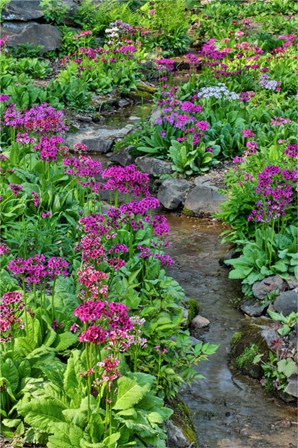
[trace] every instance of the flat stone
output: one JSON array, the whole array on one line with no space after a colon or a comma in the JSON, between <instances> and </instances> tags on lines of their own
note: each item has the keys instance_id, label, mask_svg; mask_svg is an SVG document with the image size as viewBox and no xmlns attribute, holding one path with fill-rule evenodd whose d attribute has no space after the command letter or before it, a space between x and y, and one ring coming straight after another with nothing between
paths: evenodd
<instances>
[{"instance_id":1,"label":"flat stone","mask_svg":"<svg viewBox=\"0 0 298 448\"><path fill-rule=\"evenodd\" d=\"M173 179L168 179L163 182L159 188L158 193L158 198L160 202L166 209L171 210L176 210L184 202L186 191L189 189L190 185L186 180L180 179L175 179L171 178Z\"/></svg>"},{"instance_id":2,"label":"flat stone","mask_svg":"<svg viewBox=\"0 0 298 448\"><path fill-rule=\"evenodd\" d=\"M240 310L247 315L253 317L258 317L262 315L263 311L262 307L261 307L255 303L249 300L240 306Z\"/></svg>"},{"instance_id":3,"label":"flat stone","mask_svg":"<svg viewBox=\"0 0 298 448\"><path fill-rule=\"evenodd\" d=\"M209 326L210 325L210 321L206 318L200 315L198 315L192 320L191 325L191 327L195 330L205 328Z\"/></svg>"},{"instance_id":4,"label":"flat stone","mask_svg":"<svg viewBox=\"0 0 298 448\"><path fill-rule=\"evenodd\" d=\"M149 120L151 125L153 125L153 126L157 124L157 120L162 116L162 109L159 107L158 107L154 109L153 110L151 114L150 120Z\"/></svg>"},{"instance_id":5,"label":"flat stone","mask_svg":"<svg viewBox=\"0 0 298 448\"><path fill-rule=\"evenodd\" d=\"M288 291L282 292L273 303L274 309L285 316L289 315L292 312L297 312L298 310L298 294L297 290L290 290Z\"/></svg>"},{"instance_id":6,"label":"flat stone","mask_svg":"<svg viewBox=\"0 0 298 448\"><path fill-rule=\"evenodd\" d=\"M186 214L190 212L196 215L205 214L211 214L219 211L220 205L225 201L225 197L221 194L216 191L213 187L203 186L195 186L188 194L184 206Z\"/></svg>"},{"instance_id":7,"label":"flat stone","mask_svg":"<svg viewBox=\"0 0 298 448\"><path fill-rule=\"evenodd\" d=\"M252 289L254 295L257 299L262 300L270 293L274 291L280 292L285 290L285 285L283 280L280 276L276 275L274 276L267 277L261 281L256 282L253 286Z\"/></svg>"},{"instance_id":8,"label":"flat stone","mask_svg":"<svg viewBox=\"0 0 298 448\"><path fill-rule=\"evenodd\" d=\"M142 156L137 158L136 158L135 162L139 169L149 174L158 176L164 174L170 174L172 171L171 167L171 163L158 159L152 157Z\"/></svg>"},{"instance_id":9,"label":"flat stone","mask_svg":"<svg viewBox=\"0 0 298 448\"><path fill-rule=\"evenodd\" d=\"M128 121L134 122L138 122L141 121L141 117L135 116L130 116L128 119Z\"/></svg>"},{"instance_id":10,"label":"flat stone","mask_svg":"<svg viewBox=\"0 0 298 448\"><path fill-rule=\"evenodd\" d=\"M66 137L66 141L67 145L72 146L77 143L82 143L86 145L89 152L101 153L104 154L110 151L113 145L116 140L122 138L130 132L132 128L132 124L122 129L96 128L94 127L85 129L74 134L70 134Z\"/></svg>"},{"instance_id":11,"label":"flat stone","mask_svg":"<svg viewBox=\"0 0 298 448\"><path fill-rule=\"evenodd\" d=\"M43 53L58 49L61 45L61 32L55 27L51 25L39 24L35 22L26 23L18 22L20 23L7 22L2 26L0 28L0 34L8 37L7 46L10 47L16 48L20 45L25 44L30 44L33 46L42 46L41 53Z\"/></svg>"}]
</instances>

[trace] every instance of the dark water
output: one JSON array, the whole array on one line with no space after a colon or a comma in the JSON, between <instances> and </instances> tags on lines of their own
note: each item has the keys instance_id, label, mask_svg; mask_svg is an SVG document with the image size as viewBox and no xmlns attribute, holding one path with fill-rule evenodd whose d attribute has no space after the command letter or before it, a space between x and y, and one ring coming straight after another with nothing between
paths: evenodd
<instances>
[{"instance_id":1,"label":"dark water","mask_svg":"<svg viewBox=\"0 0 298 448\"><path fill-rule=\"evenodd\" d=\"M200 314L209 319L211 323L209 329L203 336L206 341L220 344L216 354L211 356L209 360L200 364L198 370L207 378L197 382L182 392L182 397L192 410L194 424L199 437L201 448L219 447L224 448L292 448L297 446L296 409L266 394L258 382L235 373L233 376L229 369L227 356L232 335L238 329L245 318L231 304L241 295L240 286L234 281L228 280L228 271L217 262L227 251L227 247L221 246L219 235L223 230L222 226L215 221L198 219L168 215L171 232L170 238L171 246L168 251L176 263L169 273L182 285L187 295L197 299L200 305Z\"/></svg>"}]
</instances>

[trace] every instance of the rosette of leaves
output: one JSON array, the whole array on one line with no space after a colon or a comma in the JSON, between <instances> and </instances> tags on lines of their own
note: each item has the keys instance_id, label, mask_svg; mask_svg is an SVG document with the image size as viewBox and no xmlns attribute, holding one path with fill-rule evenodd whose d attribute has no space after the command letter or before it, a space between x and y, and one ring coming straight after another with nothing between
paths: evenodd
<instances>
[{"instance_id":1,"label":"rosette of leaves","mask_svg":"<svg viewBox=\"0 0 298 448\"><path fill-rule=\"evenodd\" d=\"M163 406L163 400L153 394L152 389L155 378L151 375L136 373L130 373L117 379L117 388L112 404L112 424L111 429L106 435L105 428L106 409L101 404L105 398L105 394L100 391L97 396L91 395L87 396L86 384L80 374L84 367L80 351L75 350L69 359L63 375L58 379L57 375L44 384L43 390L34 390L34 383L27 387L27 392L22 401L18 403L17 410L34 432L48 438L47 447L52 448L114 448L134 445L140 447L152 445L158 448L165 448L166 435L162 423L171 416L172 410Z\"/></svg>"}]
</instances>

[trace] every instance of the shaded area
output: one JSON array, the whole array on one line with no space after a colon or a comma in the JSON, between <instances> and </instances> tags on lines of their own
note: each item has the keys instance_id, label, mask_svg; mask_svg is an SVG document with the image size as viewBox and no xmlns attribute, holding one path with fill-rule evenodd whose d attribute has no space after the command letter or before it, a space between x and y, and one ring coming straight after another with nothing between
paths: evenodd
<instances>
[{"instance_id":1,"label":"shaded area","mask_svg":"<svg viewBox=\"0 0 298 448\"><path fill-rule=\"evenodd\" d=\"M220 237L223 227L214 220L200 220L172 215L167 215L172 232L169 238L171 245L168 251L176 263L169 273L181 284L189 296L197 299L200 305L200 314L212 321L210 327L203 337L205 341L220 344L218 351L206 362L200 364L199 370L206 378L183 390L182 397L192 410L194 423L199 436L201 448L219 447L224 448L295 448L297 442L296 409L266 394L258 382L238 374L232 374L228 366L228 350L233 333L240 328L245 319L232 305L241 295L240 285L228 279L228 271L217 262L227 251L227 246L220 245Z\"/></svg>"}]
</instances>

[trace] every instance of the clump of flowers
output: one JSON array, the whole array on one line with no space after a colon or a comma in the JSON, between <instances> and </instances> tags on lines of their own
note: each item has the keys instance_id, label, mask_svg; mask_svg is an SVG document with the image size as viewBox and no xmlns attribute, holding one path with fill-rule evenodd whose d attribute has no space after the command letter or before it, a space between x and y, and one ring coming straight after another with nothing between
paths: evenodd
<instances>
[{"instance_id":1,"label":"clump of flowers","mask_svg":"<svg viewBox=\"0 0 298 448\"><path fill-rule=\"evenodd\" d=\"M256 188L256 192L261 199L256 202L256 207L248 217L249 221L254 220L257 222L269 222L285 216L289 208L296 199L296 183L298 176L298 170L283 170L278 166L267 166L262 172L258 174L258 183Z\"/></svg>"},{"instance_id":2,"label":"clump of flowers","mask_svg":"<svg viewBox=\"0 0 298 448\"><path fill-rule=\"evenodd\" d=\"M20 316L25 306L23 299L22 293L17 291L8 292L2 296L0 303L0 342L5 343L11 342L13 337L13 332L19 329L23 330L25 326Z\"/></svg>"},{"instance_id":3,"label":"clump of flowers","mask_svg":"<svg viewBox=\"0 0 298 448\"><path fill-rule=\"evenodd\" d=\"M218 85L216 86L205 87L201 88L197 95L199 99L200 98L212 98L228 100L239 100L240 96L235 92L231 92L224 83L218 83Z\"/></svg>"}]
</instances>

